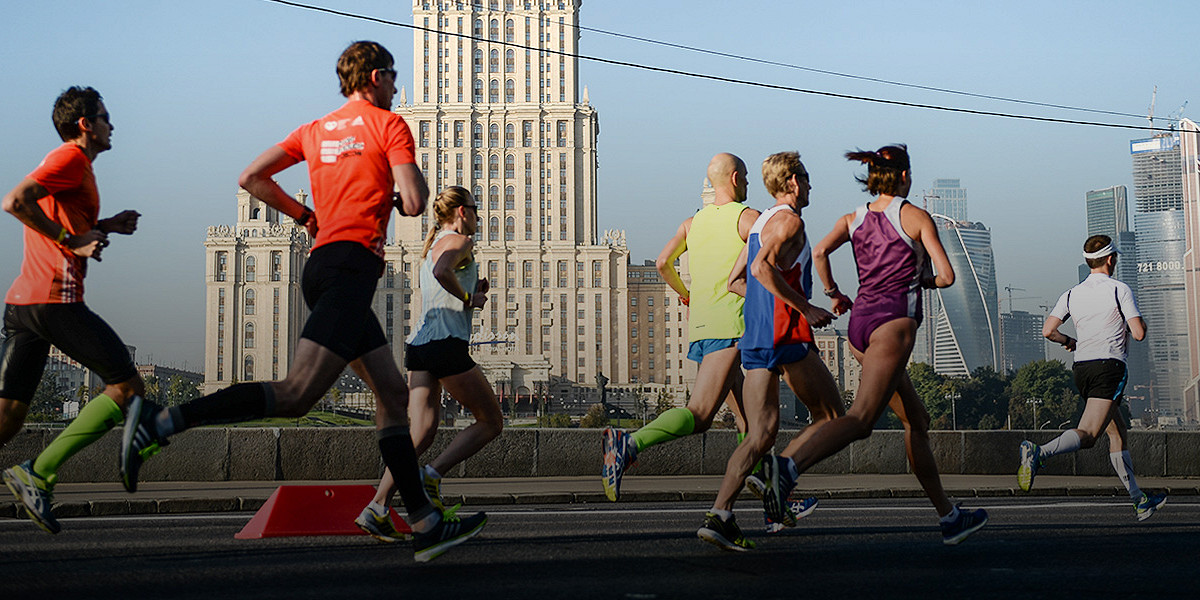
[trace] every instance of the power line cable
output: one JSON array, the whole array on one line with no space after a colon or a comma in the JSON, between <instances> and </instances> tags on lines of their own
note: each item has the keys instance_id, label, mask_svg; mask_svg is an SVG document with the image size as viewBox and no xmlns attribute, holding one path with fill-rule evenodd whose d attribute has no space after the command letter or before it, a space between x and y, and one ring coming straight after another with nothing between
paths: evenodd
<instances>
[{"instance_id":1,"label":"power line cable","mask_svg":"<svg viewBox=\"0 0 1200 600\"><path fill-rule=\"evenodd\" d=\"M514 42L487 39L460 33L442 31L421 26L285 0L262 0L271 3L412 30L522 49L605 64L712 81L819 96L930 110L1043 122L1169 133L1175 133L1176 129L1035 116L910 102L803 88L714 75L586 55L551 49L528 46Z\"/></svg>"}]
</instances>

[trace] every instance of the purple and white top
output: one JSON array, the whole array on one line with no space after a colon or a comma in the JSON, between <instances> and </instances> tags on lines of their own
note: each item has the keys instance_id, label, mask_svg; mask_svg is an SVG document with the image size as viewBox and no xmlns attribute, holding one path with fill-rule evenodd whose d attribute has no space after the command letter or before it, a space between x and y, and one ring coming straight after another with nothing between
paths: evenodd
<instances>
[{"instance_id":1,"label":"purple and white top","mask_svg":"<svg viewBox=\"0 0 1200 600\"><path fill-rule=\"evenodd\" d=\"M898 318L914 318L920 324L922 317L920 276L925 253L924 247L908 236L901 227L900 214L902 206L908 203L907 199L895 198L884 211L871 211L868 204L858 208L849 229L850 239L858 271L859 287L850 315L849 340L860 351L866 351L871 333L882 324Z\"/></svg>"}]
</instances>

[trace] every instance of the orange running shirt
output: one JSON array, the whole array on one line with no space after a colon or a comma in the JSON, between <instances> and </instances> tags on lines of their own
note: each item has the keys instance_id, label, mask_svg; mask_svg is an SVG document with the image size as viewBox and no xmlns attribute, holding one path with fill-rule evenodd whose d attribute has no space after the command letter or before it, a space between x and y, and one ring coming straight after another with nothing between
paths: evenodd
<instances>
[{"instance_id":1,"label":"orange running shirt","mask_svg":"<svg viewBox=\"0 0 1200 600\"><path fill-rule=\"evenodd\" d=\"M50 219L62 225L73 235L80 235L96 227L99 211L99 197L91 162L81 148L73 143L67 142L50 152L41 163L28 177L46 189L51 194L39 200L38 204ZM18 305L71 303L83 301L83 283L87 267L86 258L76 256L36 230L24 227L24 255L21 272L7 292L5 303Z\"/></svg>"},{"instance_id":2,"label":"orange running shirt","mask_svg":"<svg viewBox=\"0 0 1200 600\"><path fill-rule=\"evenodd\" d=\"M338 241L353 241L363 245L382 258L387 226L393 209L394 181L391 166L415 162L413 137L403 118L393 112L376 107L365 100L354 100L324 117L298 128L277 145L288 155L307 162L319 232L312 248Z\"/></svg>"}]
</instances>

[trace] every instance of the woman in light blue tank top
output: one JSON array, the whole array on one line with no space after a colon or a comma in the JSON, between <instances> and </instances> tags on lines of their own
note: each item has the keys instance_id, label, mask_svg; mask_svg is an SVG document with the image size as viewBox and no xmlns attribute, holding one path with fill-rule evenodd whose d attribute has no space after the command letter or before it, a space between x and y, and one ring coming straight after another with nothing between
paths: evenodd
<instances>
[{"instance_id":1,"label":"woman in light blue tank top","mask_svg":"<svg viewBox=\"0 0 1200 600\"><path fill-rule=\"evenodd\" d=\"M488 280L478 278L478 267L473 254L473 239L478 223L476 200L465 188L455 186L443 190L432 204L436 223L427 236L419 272L421 322L406 343L405 367L409 372L409 414L411 435L418 456L431 446L441 419L441 392L443 388L477 420L455 436L445 450L423 468L424 487L435 507L445 509L440 496L441 476L463 460L474 454L499 435L504 424L499 404L482 370L469 356L469 343L473 313L487 302ZM397 541L403 537L385 531L390 523L382 523L377 517L385 512L395 492L391 472L385 472L373 501L355 521L361 529L383 541Z\"/></svg>"}]
</instances>

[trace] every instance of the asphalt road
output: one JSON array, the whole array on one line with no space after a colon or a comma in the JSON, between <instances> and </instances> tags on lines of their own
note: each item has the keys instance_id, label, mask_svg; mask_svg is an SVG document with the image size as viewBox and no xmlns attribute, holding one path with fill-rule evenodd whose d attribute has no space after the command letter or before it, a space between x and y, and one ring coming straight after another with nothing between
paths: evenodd
<instances>
[{"instance_id":1,"label":"asphalt road","mask_svg":"<svg viewBox=\"0 0 1200 600\"><path fill-rule=\"evenodd\" d=\"M364 536L235 540L233 536L249 518L249 513L63 518L63 533L51 537L24 520L0 519L0 598L375 598L633 598L767 598L784 597L1041 598L1088 597L1197 598L1200 594L1200 497L1174 497L1159 514L1142 523L1136 522L1131 505L1114 498L976 499L992 515L988 526L957 547L942 546L933 511L925 501L897 499L827 500L795 529L769 535L762 532L761 513L748 504L736 514L759 547L748 553L725 553L695 538L706 505L680 504L503 506L489 510L490 522L479 537L424 566L413 563L409 545L383 545Z\"/></svg>"}]
</instances>

